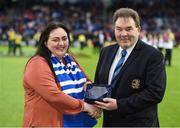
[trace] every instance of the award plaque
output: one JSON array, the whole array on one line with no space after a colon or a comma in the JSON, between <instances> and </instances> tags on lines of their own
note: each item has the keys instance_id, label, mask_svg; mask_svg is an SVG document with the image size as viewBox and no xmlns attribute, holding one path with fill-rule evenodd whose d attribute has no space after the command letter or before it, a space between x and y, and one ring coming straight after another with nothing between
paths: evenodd
<instances>
[{"instance_id":1,"label":"award plaque","mask_svg":"<svg viewBox=\"0 0 180 128\"><path fill-rule=\"evenodd\" d=\"M110 97L111 97L111 93L112 89L110 85L106 84L88 84L86 89L84 97L84 101L91 104L94 104L94 101L99 101L103 102L103 98Z\"/></svg>"}]
</instances>

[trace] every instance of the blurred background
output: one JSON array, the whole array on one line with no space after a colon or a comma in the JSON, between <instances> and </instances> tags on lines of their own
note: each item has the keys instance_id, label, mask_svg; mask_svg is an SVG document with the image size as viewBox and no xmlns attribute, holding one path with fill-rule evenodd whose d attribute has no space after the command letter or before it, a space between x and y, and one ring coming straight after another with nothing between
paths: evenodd
<instances>
[{"instance_id":1,"label":"blurred background","mask_svg":"<svg viewBox=\"0 0 180 128\"><path fill-rule=\"evenodd\" d=\"M158 45L160 39L167 29L170 34L174 36L173 42L175 46L179 45L180 41L180 21L180 8L180 1L176 0L135 0L137 1L129 0L1 0L0 3L1 6L0 11L0 35L1 45L6 44L13 45L12 39L15 44L28 45L33 45L35 46L38 40L40 33L47 23L54 21L59 21L65 24L69 28L72 33L72 46L82 48L86 46L92 45L96 47L100 47L104 45L104 43L110 43L114 41L112 26L112 18L113 12L117 9L121 7L129 7L137 10L141 18L142 34L142 38L146 40L150 44L156 47L160 47ZM9 49L9 54L16 54L16 50L11 52ZM13 38L13 32L15 33Z\"/></svg>"},{"instance_id":2,"label":"blurred background","mask_svg":"<svg viewBox=\"0 0 180 128\"><path fill-rule=\"evenodd\" d=\"M112 17L115 10L121 7L127 7L135 9L139 13L141 20L141 25L142 29L140 37L142 40L163 52L166 65L167 74L168 76L167 87L165 97L159 108L160 124L167 127L180 126L180 105L179 101L180 91L179 93L180 88L178 84L180 81L178 77L180 76L180 49L179 51L180 43L180 0L0 0L0 127L3 126L17 127L21 126L23 109L24 92L22 86L22 75L26 62L34 53L41 33L44 28L49 22L56 21L64 23L69 29L71 33L71 45L70 49L75 55L85 70L89 77L93 80L100 49L115 42L112 23ZM100 119L96 127L101 126L102 119Z\"/></svg>"}]
</instances>

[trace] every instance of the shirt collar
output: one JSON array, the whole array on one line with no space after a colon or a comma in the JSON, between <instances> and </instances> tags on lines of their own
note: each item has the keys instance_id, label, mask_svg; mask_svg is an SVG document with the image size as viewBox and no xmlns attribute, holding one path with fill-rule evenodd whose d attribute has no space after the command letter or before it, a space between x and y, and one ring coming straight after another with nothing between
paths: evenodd
<instances>
[{"instance_id":1,"label":"shirt collar","mask_svg":"<svg viewBox=\"0 0 180 128\"><path fill-rule=\"evenodd\" d=\"M126 49L127 53L127 55L131 55L130 54L134 48L137 42L133 44L130 48ZM121 55L121 51L123 50L122 47L119 46L117 53L119 55Z\"/></svg>"}]
</instances>

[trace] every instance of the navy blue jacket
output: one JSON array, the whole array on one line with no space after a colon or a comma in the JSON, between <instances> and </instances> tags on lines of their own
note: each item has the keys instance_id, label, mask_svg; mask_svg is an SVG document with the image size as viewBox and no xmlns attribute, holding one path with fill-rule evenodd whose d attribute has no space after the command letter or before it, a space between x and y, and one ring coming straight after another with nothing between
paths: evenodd
<instances>
[{"instance_id":1,"label":"navy blue jacket","mask_svg":"<svg viewBox=\"0 0 180 128\"><path fill-rule=\"evenodd\" d=\"M158 103L161 102L164 95L166 84L166 76L165 67L163 59L163 54L152 46L150 46L139 40L131 53L122 68L120 72L116 78L116 82L112 92L112 98L118 99L117 100L118 109L113 111L104 110L104 114L103 125L105 127L120 127L127 126L129 127L134 126L139 127L137 126L148 127L158 127L159 125L157 107ZM95 78L95 83L106 84L108 83L108 78L110 69L115 56L119 46L120 45L116 44L103 48L101 51L96 71Z\"/></svg>"}]
</instances>

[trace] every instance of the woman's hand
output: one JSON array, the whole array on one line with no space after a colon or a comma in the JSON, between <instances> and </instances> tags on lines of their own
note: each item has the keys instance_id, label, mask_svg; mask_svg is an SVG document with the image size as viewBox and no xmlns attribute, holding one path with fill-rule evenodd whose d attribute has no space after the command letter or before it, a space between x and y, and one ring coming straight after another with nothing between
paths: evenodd
<instances>
[{"instance_id":1,"label":"woman's hand","mask_svg":"<svg viewBox=\"0 0 180 128\"><path fill-rule=\"evenodd\" d=\"M93 83L90 81L86 81L88 82L84 83L83 90L86 91L88 84L89 84Z\"/></svg>"},{"instance_id":2,"label":"woman's hand","mask_svg":"<svg viewBox=\"0 0 180 128\"><path fill-rule=\"evenodd\" d=\"M89 115L94 118L97 118L101 117L102 109L99 108L94 105L86 103L85 101L84 104L84 110L82 111L88 112Z\"/></svg>"}]
</instances>

